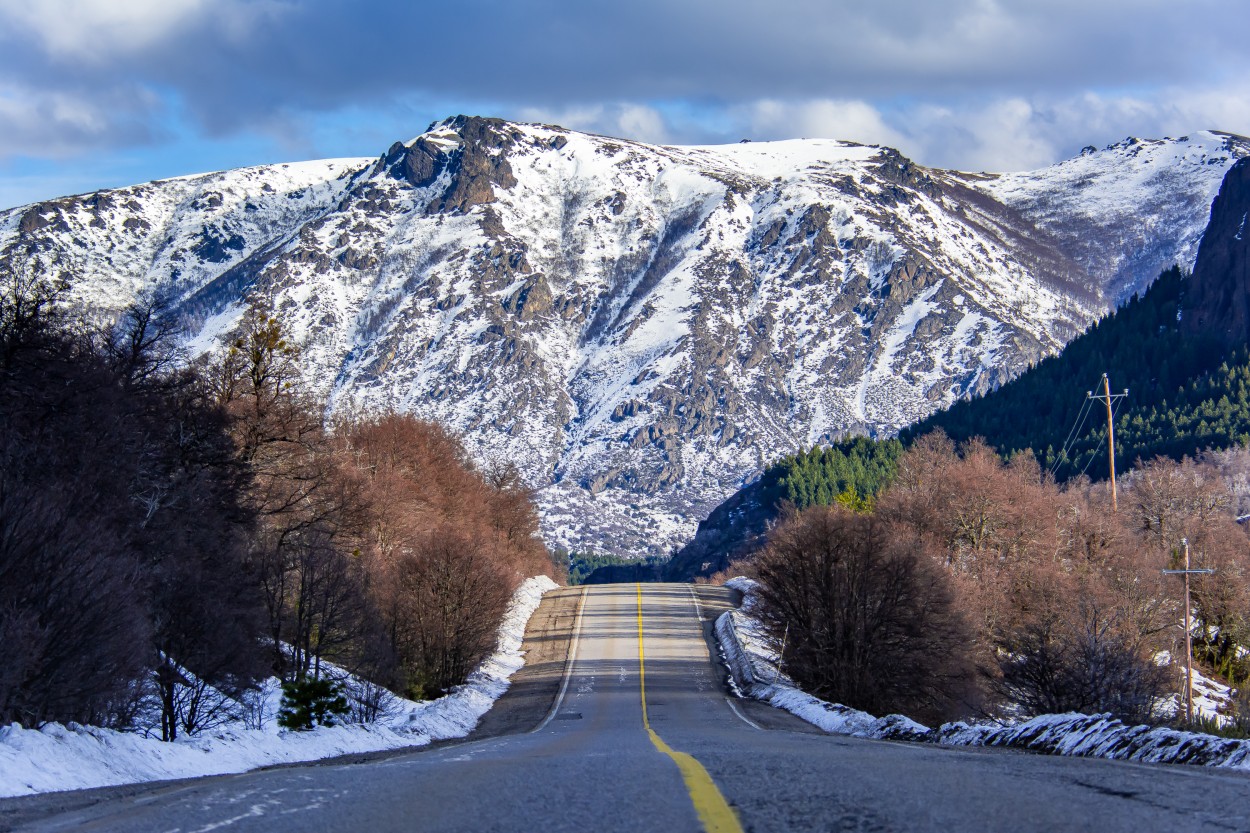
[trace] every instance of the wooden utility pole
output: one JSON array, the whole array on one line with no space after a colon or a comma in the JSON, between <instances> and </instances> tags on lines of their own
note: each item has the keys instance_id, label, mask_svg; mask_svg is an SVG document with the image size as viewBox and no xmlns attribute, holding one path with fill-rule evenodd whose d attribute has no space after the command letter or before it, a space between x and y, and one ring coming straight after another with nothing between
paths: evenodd
<instances>
[{"instance_id":1,"label":"wooden utility pole","mask_svg":"<svg viewBox=\"0 0 1250 833\"><path fill-rule=\"evenodd\" d=\"M1164 574L1179 574L1184 576L1184 622L1186 659L1185 696L1186 723L1191 725L1193 720L1193 688L1191 614L1190 587L1190 574L1211 574L1213 569L1191 569L1189 545L1187 539L1182 539L1184 555L1184 570L1164 570Z\"/></svg>"},{"instance_id":2,"label":"wooden utility pole","mask_svg":"<svg viewBox=\"0 0 1250 833\"><path fill-rule=\"evenodd\" d=\"M1113 512L1118 512L1118 507L1115 465L1113 401L1128 396L1128 388L1119 394L1111 395L1108 375L1104 372L1102 379L1104 386L1104 391L1102 395L1096 396L1091 392L1087 392L1087 397L1093 399L1104 402L1107 410L1108 434L1109 469Z\"/></svg>"}]
</instances>

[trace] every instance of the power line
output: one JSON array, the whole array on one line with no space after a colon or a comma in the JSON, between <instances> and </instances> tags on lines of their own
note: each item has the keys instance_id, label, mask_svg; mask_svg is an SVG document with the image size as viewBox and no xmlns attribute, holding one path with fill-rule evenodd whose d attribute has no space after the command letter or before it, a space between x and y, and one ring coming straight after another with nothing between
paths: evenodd
<instances>
[{"instance_id":1,"label":"power line","mask_svg":"<svg viewBox=\"0 0 1250 833\"><path fill-rule=\"evenodd\" d=\"M1068 455L1074 444L1082 437L1081 433L1092 409L1093 396L1091 389L1087 394L1086 400L1082 403L1082 407L1079 411L1059 456L1051 468L1050 473L1055 474L1064 460L1068 460L1074 463Z\"/></svg>"},{"instance_id":2,"label":"power line","mask_svg":"<svg viewBox=\"0 0 1250 833\"><path fill-rule=\"evenodd\" d=\"M1093 460L1097 455L1099 451L1098 444L1096 444L1092 452L1089 460L1080 473L1084 475L1092 463ZM1112 415L1112 422L1118 413L1121 404L1122 396L1115 398Z\"/></svg>"},{"instance_id":3,"label":"power line","mask_svg":"<svg viewBox=\"0 0 1250 833\"><path fill-rule=\"evenodd\" d=\"M1093 459L1098 455L1099 449L1096 444L1092 451L1089 459L1084 467L1081 471L1081 475L1085 474L1092 463Z\"/></svg>"},{"instance_id":4,"label":"power line","mask_svg":"<svg viewBox=\"0 0 1250 833\"><path fill-rule=\"evenodd\" d=\"M1068 452L1080 434L1088 417L1093 401L1087 397L1082 406L1064 443L1060 454L1050 468L1049 473L1054 475L1064 460L1068 460Z\"/></svg>"}]
</instances>

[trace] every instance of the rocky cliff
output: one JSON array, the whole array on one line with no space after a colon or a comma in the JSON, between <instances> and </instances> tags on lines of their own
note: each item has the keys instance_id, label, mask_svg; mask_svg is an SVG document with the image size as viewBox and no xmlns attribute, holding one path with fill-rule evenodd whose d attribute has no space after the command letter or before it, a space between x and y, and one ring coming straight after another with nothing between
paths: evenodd
<instances>
[{"instance_id":1,"label":"rocky cliff","mask_svg":"<svg viewBox=\"0 0 1250 833\"><path fill-rule=\"evenodd\" d=\"M1250 215L1250 159L1243 159L1230 169L1212 206L1209 228L1202 240L1184 304L1182 326L1191 335L1214 335L1229 349L1246 346L1250 341L1250 230L1247 219Z\"/></svg>"}]
</instances>

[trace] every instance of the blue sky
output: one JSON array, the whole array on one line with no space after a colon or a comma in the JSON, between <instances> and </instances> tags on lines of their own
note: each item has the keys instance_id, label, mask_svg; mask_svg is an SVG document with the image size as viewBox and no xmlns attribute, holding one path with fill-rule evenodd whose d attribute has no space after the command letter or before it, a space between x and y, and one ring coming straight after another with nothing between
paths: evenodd
<instances>
[{"instance_id":1,"label":"blue sky","mask_svg":"<svg viewBox=\"0 0 1250 833\"><path fill-rule=\"evenodd\" d=\"M974 170L1030 169L1129 136L1177 136L1203 128L1250 134L1250 5L1239 0L856 0L629 0L461 0L457 3L266 0L0 0L0 207L186 173L309 158L376 155L445 116L467 113L545 122L646 141L678 144L825 136L892 145L923 164Z\"/></svg>"}]
</instances>

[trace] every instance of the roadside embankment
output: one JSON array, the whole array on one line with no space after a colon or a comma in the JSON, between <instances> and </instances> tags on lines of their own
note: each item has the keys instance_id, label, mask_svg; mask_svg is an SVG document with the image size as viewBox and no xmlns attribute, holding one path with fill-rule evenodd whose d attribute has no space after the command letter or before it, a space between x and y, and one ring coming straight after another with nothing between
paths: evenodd
<instances>
[{"instance_id":1,"label":"roadside embankment","mask_svg":"<svg viewBox=\"0 0 1250 833\"><path fill-rule=\"evenodd\" d=\"M736 578L725 585L743 594L742 606L719 615L715 625L720 652L734 686L742 694L790 712L829 733L876 739L899 740L955 746L1008 747L1049 754L1092 757L1148 763L1190 764L1250 770L1250 741L1229 739L1163 727L1131 726L1108 715L1061 714L1044 715L1016 723L948 723L934 729L898 714L877 717L836 703L829 703L802 691L778 669L776 652L767 643L751 614L753 584L750 579Z\"/></svg>"},{"instance_id":2,"label":"roadside embankment","mask_svg":"<svg viewBox=\"0 0 1250 833\"><path fill-rule=\"evenodd\" d=\"M548 592L562 592L549 577L528 578L515 592L500 627L496 649L463 685L438 700L418 702L389 697L384 715L374 722L318 727L309 731L280 730L271 718L276 712L276 699L263 710L269 717L260 728L249 728L243 720L234 720L210 731L168 743L140 734L88 726L51 724L35 730L15 725L0 728L0 797L4 797L241 772L263 767L422 746L470 734L508 688L511 680L526 663L526 644L539 656L564 655L556 637L527 641L527 625ZM273 698L281 697L276 686L270 685Z\"/></svg>"}]
</instances>

